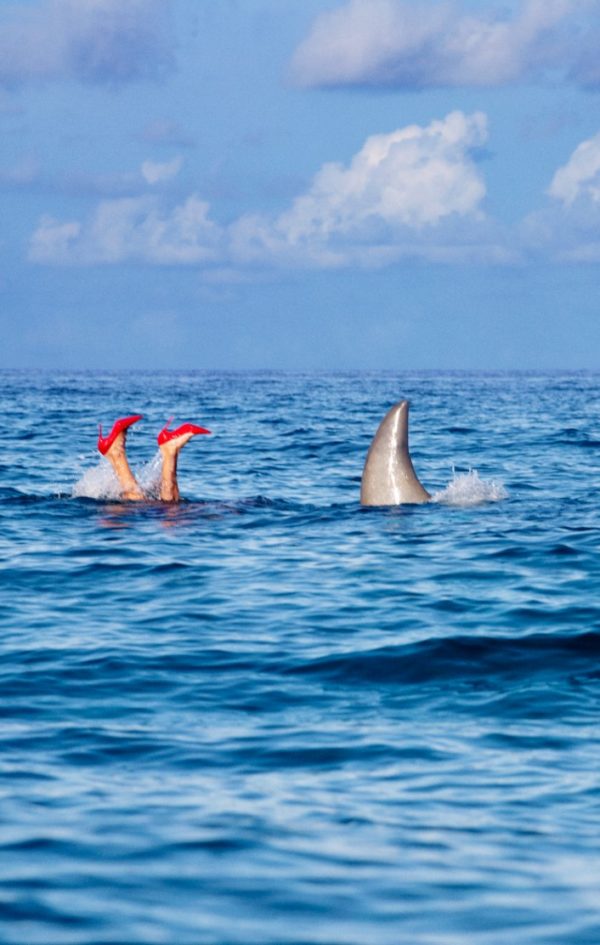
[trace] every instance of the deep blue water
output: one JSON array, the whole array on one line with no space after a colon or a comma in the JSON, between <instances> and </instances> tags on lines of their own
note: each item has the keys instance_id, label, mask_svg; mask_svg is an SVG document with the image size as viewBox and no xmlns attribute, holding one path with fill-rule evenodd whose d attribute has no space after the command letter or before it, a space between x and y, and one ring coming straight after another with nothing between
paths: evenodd
<instances>
[{"instance_id":1,"label":"deep blue water","mask_svg":"<svg viewBox=\"0 0 600 945\"><path fill-rule=\"evenodd\" d=\"M342 374L338 375L37 373L3 372L1 397L0 578L2 587L0 675L0 940L4 945L461 945L596 945L600 940L600 733L600 515L600 375ZM128 438L131 460L144 479L156 471L156 434L170 414L209 426L215 434L190 442L180 459L181 506L111 500L106 462L95 452L96 426L132 411L146 415ZM425 506L362 510L358 503L361 469L370 440L387 407L403 396L411 399L411 455L422 482L438 499Z\"/></svg>"}]
</instances>

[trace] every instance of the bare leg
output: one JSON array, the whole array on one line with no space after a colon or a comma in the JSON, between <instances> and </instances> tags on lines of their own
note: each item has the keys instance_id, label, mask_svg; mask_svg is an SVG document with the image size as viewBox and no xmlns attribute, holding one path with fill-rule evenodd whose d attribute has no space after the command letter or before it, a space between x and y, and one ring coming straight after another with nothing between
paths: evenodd
<instances>
[{"instance_id":1,"label":"bare leg","mask_svg":"<svg viewBox=\"0 0 600 945\"><path fill-rule=\"evenodd\" d=\"M162 469L160 493L160 500L166 502L177 502L181 499L177 481L177 464L178 454L181 448L191 439L194 434L190 433L186 433L172 439L160 446L163 462Z\"/></svg>"},{"instance_id":2,"label":"bare leg","mask_svg":"<svg viewBox=\"0 0 600 945\"><path fill-rule=\"evenodd\" d=\"M146 498L135 478L130 468L127 457L125 445L126 439L126 431L123 431L118 434L110 448L106 454L106 457L110 462L122 488L122 498L127 500L140 501Z\"/></svg>"}]
</instances>

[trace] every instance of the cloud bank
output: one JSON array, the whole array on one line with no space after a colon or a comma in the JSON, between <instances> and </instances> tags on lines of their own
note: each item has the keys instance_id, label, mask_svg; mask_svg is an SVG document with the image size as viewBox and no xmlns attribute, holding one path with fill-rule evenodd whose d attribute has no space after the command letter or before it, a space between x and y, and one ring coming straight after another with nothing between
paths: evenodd
<instances>
[{"instance_id":1,"label":"cloud bank","mask_svg":"<svg viewBox=\"0 0 600 945\"><path fill-rule=\"evenodd\" d=\"M208 204L195 195L169 211L153 196L103 201L87 221L61 221L45 216L30 241L30 259L47 264L101 264L125 262L324 267L352 264L381 265L401 257L450 258L487 252L482 232L488 225L481 207L487 188L473 154L488 140L486 115L455 112L427 126L412 125L390 133L370 137L348 164L328 163L318 171L308 189L277 217L257 214L243 216L225 227L210 219ZM144 164L146 180L158 181L177 172L181 162L179 158L166 164Z\"/></svg>"},{"instance_id":2,"label":"cloud bank","mask_svg":"<svg viewBox=\"0 0 600 945\"><path fill-rule=\"evenodd\" d=\"M293 82L305 87L385 87L411 90L438 87L491 87L526 81L536 81L558 72L579 84L592 86L600 84L600 67L597 56L598 34L598 0L523 0L516 14L510 16L494 5L494 11L482 13L461 12L456 4L415 2L403 0L351 0L342 6L318 16L309 34L295 52L290 69Z\"/></svg>"},{"instance_id":3,"label":"cloud bank","mask_svg":"<svg viewBox=\"0 0 600 945\"><path fill-rule=\"evenodd\" d=\"M7 5L0 15L0 85L11 87L34 81L45 81L69 78L85 83L122 83L143 79L158 79L173 67L173 45L168 22L168 0L45 0L17 6Z\"/></svg>"},{"instance_id":4,"label":"cloud bank","mask_svg":"<svg viewBox=\"0 0 600 945\"><path fill-rule=\"evenodd\" d=\"M87 222L73 221L60 221L48 216L42 218L30 242L29 259L34 262L63 265L97 265L131 263L143 263L157 265L200 265L218 261L224 255L221 246L222 230L210 220L208 204L194 195L170 211L165 211L157 197L126 198L102 201Z\"/></svg>"},{"instance_id":5,"label":"cloud bank","mask_svg":"<svg viewBox=\"0 0 600 945\"><path fill-rule=\"evenodd\" d=\"M469 115L456 111L426 126L410 125L387 134L371 135L348 163L325 163L307 188L280 215L246 214L225 225L212 218L209 204L196 194L172 206L165 191L158 195L156 188L176 175L183 161L179 156L165 163L144 162L141 172L148 192L138 196L103 199L85 220L60 220L46 215L40 221L29 245L29 261L49 265L116 265L121 264L187 266L232 273L262 269L324 269L351 266L379 268L403 260L422 260L431 262L504 264L536 259L570 262L600 262L600 134L580 143L549 183L546 205L510 230L504 230L485 214L486 185L476 155L487 140L487 118L482 112Z\"/></svg>"}]
</instances>

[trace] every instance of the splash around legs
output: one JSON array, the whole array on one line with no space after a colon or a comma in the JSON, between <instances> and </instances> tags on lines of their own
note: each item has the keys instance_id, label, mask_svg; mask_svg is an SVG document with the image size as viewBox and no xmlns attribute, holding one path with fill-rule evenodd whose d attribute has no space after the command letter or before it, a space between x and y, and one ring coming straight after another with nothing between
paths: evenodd
<instances>
[{"instance_id":1,"label":"splash around legs","mask_svg":"<svg viewBox=\"0 0 600 945\"><path fill-rule=\"evenodd\" d=\"M98 449L111 464L122 490L121 495L122 499L130 501L143 501L148 498L137 481L129 465L126 449L126 437L129 427L141 419L141 414L116 420L111 432L107 437L103 437L101 427L98 440ZM180 492L177 480L177 462L179 452L194 435L211 433L208 429L187 423L172 431L168 430L170 420L158 435L157 440L162 458L161 478L159 496L161 502L180 502Z\"/></svg>"}]
</instances>

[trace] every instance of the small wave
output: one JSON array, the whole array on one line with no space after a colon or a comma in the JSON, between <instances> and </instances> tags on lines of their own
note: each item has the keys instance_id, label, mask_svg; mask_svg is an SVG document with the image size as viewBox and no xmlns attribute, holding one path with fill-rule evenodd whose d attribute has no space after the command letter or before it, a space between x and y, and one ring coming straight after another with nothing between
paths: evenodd
<instances>
[{"instance_id":1,"label":"small wave","mask_svg":"<svg viewBox=\"0 0 600 945\"><path fill-rule=\"evenodd\" d=\"M117 478L110 464L102 460L98 464L87 470L73 486L71 494L72 498L88 498L100 500L114 500L120 498L122 490ZM162 460L159 450L151 460L135 471L136 478L145 494L150 498L158 498L160 482L160 476Z\"/></svg>"},{"instance_id":2,"label":"small wave","mask_svg":"<svg viewBox=\"0 0 600 945\"><path fill-rule=\"evenodd\" d=\"M589 676L597 675L597 662L600 651L600 633L592 630L577 634L534 634L522 637L494 636L435 638L411 644L386 646L374 649L320 658L283 668L285 675L317 676L347 685L396 683L401 684L422 684L428 682L474 678L493 686L502 678L510 677L531 679L535 676L581 672Z\"/></svg>"},{"instance_id":3,"label":"small wave","mask_svg":"<svg viewBox=\"0 0 600 945\"><path fill-rule=\"evenodd\" d=\"M482 479L476 470L469 470L469 473L453 473L453 479L444 489L435 493L432 497L432 501L449 505L461 507L470 507L489 502L496 502L508 498L508 493L503 484L495 481Z\"/></svg>"},{"instance_id":4,"label":"small wave","mask_svg":"<svg viewBox=\"0 0 600 945\"><path fill-rule=\"evenodd\" d=\"M18 499L30 498L20 490L14 487L7 486L0 488L0 502L11 502Z\"/></svg>"}]
</instances>

